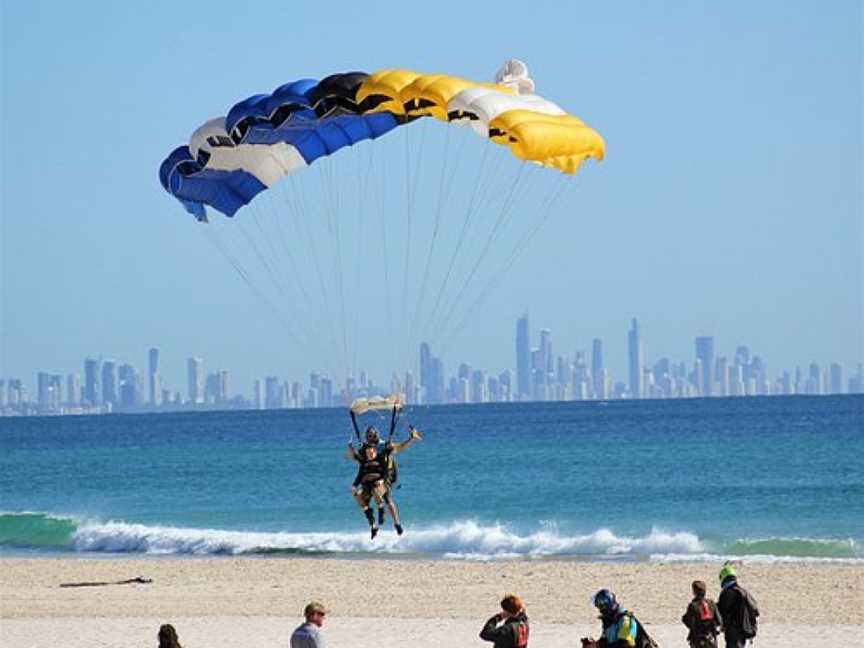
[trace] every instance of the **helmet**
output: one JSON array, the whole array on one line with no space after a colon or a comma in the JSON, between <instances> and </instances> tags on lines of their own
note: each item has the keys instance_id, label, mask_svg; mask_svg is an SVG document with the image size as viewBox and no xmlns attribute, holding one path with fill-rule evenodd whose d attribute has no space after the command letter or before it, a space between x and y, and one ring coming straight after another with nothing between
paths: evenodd
<instances>
[{"instance_id":1,"label":"helmet","mask_svg":"<svg viewBox=\"0 0 864 648\"><path fill-rule=\"evenodd\" d=\"M370 426L366 428L365 436L368 443L377 444L379 441L379 434L377 430L374 426Z\"/></svg>"},{"instance_id":2,"label":"helmet","mask_svg":"<svg viewBox=\"0 0 864 648\"><path fill-rule=\"evenodd\" d=\"M719 573L719 578L721 585L727 578L732 577L736 577L736 570L734 565L730 563L724 564Z\"/></svg>"},{"instance_id":3,"label":"helmet","mask_svg":"<svg viewBox=\"0 0 864 648\"><path fill-rule=\"evenodd\" d=\"M600 611L601 615L605 616L616 611L618 606L614 593L606 589L602 589L593 596L593 605Z\"/></svg>"}]
</instances>

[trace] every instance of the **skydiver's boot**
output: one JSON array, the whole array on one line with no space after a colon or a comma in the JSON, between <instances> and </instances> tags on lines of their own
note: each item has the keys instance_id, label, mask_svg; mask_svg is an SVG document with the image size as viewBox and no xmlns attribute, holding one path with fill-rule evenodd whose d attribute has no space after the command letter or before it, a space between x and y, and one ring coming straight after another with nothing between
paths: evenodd
<instances>
[{"instance_id":1,"label":"skydiver's boot","mask_svg":"<svg viewBox=\"0 0 864 648\"><path fill-rule=\"evenodd\" d=\"M375 538L378 532L378 528L376 524L373 512L370 507L363 510L370 527L371 540Z\"/></svg>"},{"instance_id":2,"label":"skydiver's boot","mask_svg":"<svg viewBox=\"0 0 864 648\"><path fill-rule=\"evenodd\" d=\"M394 523L394 527L398 535L402 535L404 531L402 526L398 523Z\"/></svg>"}]
</instances>

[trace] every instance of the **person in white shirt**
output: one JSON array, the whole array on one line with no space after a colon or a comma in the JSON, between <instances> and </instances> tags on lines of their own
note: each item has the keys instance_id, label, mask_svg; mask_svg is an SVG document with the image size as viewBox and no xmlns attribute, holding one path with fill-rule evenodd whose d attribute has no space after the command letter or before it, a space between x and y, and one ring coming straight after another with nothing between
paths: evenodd
<instances>
[{"instance_id":1,"label":"person in white shirt","mask_svg":"<svg viewBox=\"0 0 864 648\"><path fill-rule=\"evenodd\" d=\"M321 629L324 623L327 611L323 604L317 601L313 601L306 605L304 612L305 621L295 629L290 638L290 648L326 648L326 643Z\"/></svg>"}]
</instances>

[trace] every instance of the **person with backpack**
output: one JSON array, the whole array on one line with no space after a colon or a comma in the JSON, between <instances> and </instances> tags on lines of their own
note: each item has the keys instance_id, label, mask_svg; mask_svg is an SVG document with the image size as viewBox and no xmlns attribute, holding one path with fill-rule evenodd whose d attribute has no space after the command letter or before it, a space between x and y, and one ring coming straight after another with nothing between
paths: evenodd
<instances>
[{"instance_id":1,"label":"person with backpack","mask_svg":"<svg viewBox=\"0 0 864 648\"><path fill-rule=\"evenodd\" d=\"M480 638L493 643L494 648L526 648L528 644L529 630L529 624L522 600L514 594L507 594L500 602L502 611L487 620L480 633Z\"/></svg>"},{"instance_id":2,"label":"person with backpack","mask_svg":"<svg viewBox=\"0 0 864 648\"><path fill-rule=\"evenodd\" d=\"M602 625L602 634L600 639L585 638L581 640L583 648L657 648L657 644L648 634L644 627L636 618L632 612L623 610L617 601L614 593L606 589L602 589L593 596L593 603L600 613L600 618Z\"/></svg>"},{"instance_id":3,"label":"person with backpack","mask_svg":"<svg viewBox=\"0 0 864 648\"><path fill-rule=\"evenodd\" d=\"M715 602L706 596L706 585L703 581L697 580L692 583L693 598L682 617L682 621L689 630L687 640L691 648L717 648L717 637L721 623L721 617Z\"/></svg>"},{"instance_id":4,"label":"person with backpack","mask_svg":"<svg viewBox=\"0 0 864 648\"><path fill-rule=\"evenodd\" d=\"M757 621L759 614L758 606L753 596L738 584L736 571L734 565L730 563L725 563L719 574L722 589L718 602L718 607L722 620L722 624L727 648L744 648L747 641L755 638L757 631Z\"/></svg>"}]
</instances>

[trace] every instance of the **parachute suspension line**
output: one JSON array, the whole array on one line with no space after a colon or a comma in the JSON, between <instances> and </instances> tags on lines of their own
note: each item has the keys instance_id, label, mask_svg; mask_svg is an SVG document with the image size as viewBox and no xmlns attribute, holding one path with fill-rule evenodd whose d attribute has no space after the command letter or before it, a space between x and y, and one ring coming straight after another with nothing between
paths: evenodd
<instances>
[{"instance_id":1,"label":"parachute suspension line","mask_svg":"<svg viewBox=\"0 0 864 648\"><path fill-rule=\"evenodd\" d=\"M215 230L207 225L206 230L211 241L229 263L235 270L250 290L270 308L277 319L285 328L289 336L297 347L299 349L303 347L298 337L280 311L267 296L251 279L239 261L233 257L218 236Z\"/></svg>"},{"instance_id":2,"label":"parachute suspension line","mask_svg":"<svg viewBox=\"0 0 864 648\"><path fill-rule=\"evenodd\" d=\"M301 294L304 304L310 317L314 312L315 305L305 286L305 282L299 264L296 259L291 246L288 242L282 223L282 219L276 208L272 200L266 204L269 208L274 226L281 249L290 266L288 280L290 285L295 285ZM291 205L288 210L287 216L289 220L293 209L293 205ZM290 205L287 197L283 195L284 201Z\"/></svg>"},{"instance_id":3,"label":"parachute suspension line","mask_svg":"<svg viewBox=\"0 0 864 648\"><path fill-rule=\"evenodd\" d=\"M326 193L325 209L332 250L337 261L334 276L335 287L339 297L340 318L338 324L341 333L343 370L347 372L348 354L345 305L340 234L339 229L339 211L338 189L333 178L342 176L339 172L333 173L337 160L329 159L332 164L320 164L320 176L322 188Z\"/></svg>"},{"instance_id":4,"label":"parachute suspension line","mask_svg":"<svg viewBox=\"0 0 864 648\"><path fill-rule=\"evenodd\" d=\"M278 270L279 266L277 261L275 251L273 260L268 260L267 256L260 251L261 249L255 242L254 237L243 227L238 227L258 254L261 262L267 269L272 278L277 289L288 303L294 304L293 296L289 292L287 285L284 278ZM262 217L255 202L249 205L252 212L251 217L268 246L272 249L269 239L261 226L260 221ZM308 348L313 346L314 341L309 331L305 327L301 326L300 335L294 334L295 338L299 338L303 348Z\"/></svg>"},{"instance_id":5,"label":"parachute suspension line","mask_svg":"<svg viewBox=\"0 0 864 648\"><path fill-rule=\"evenodd\" d=\"M447 175L450 139L451 127L446 129L439 184L438 198L432 234L425 264L420 290L418 294L415 307L411 316L405 347L405 354L402 358L399 366L404 368L409 357L414 340L416 322L418 314L421 309L426 289L431 261L438 235L442 211L442 203L444 195L445 179Z\"/></svg>"},{"instance_id":6,"label":"parachute suspension line","mask_svg":"<svg viewBox=\"0 0 864 648\"><path fill-rule=\"evenodd\" d=\"M311 215L305 190L305 183L295 180L295 174L290 174L289 179L292 186L292 192L296 198L297 212L294 224L295 230L305 238L306 249L310 251L319 285L322 309L326 320L326 329L329 334L331 345L335 348L337 338L334 331L327 290L320 265L319 257L313 236L307 225L305 216ZM311 169L305 170L311 173Z\"/></svg>"},{"instance_id":7,"label":"parachute suspension line","mask_svg":"<svg viewBox=\"0 0 864 648\"><path fill-rule=\"evenodd\" d=\"M384 271L385 294L387 319L388 341L392 341L394 336L393 331L393 318L390 279L390 268L388 252L388 225L386 215L385 186L385 179L387 175L386 158L382 163L382 170L372 175L373 180L372 184L378 201L377 205L381 221L382 259ZM392 343L388 346L391 363L395 362L396 355ZM372 167L375 163L376 158L372 157Z\"/></svg>"},{"instance_id":8,"label":"parachute suspension line","mask_svg":"<svg viewBox=\"0 0 864 648\"><path fill-rule=\"evenodd\" d=\"M290 283L280 270L281 268L278 262L279 255L275 248L273 240L264 230L262 223L264 217L262 212L257 203L253 202L249 206L251 209L250 219L254 224L263 242L262 247L265 253L269 253L269 260L274 270L274 275L278 280L280 290L287 299L293 300L293 295L289 295L288 287Z\"/></svg>"},{"instance_id":9,"label":"parachute suspension line","mask_svg":"<svg viewBox=\"0 0 864 648\"><path fill-rule=\"evenodd\" d=\"M435 284L440 286L438 294L440 299L441 291L446 283L452 266L453 260L443 281L434 281L429 285L430 272L432 258L435 251L442 215L448 212L453 192L454 183L466 143L473 135L468 128L463 128L456 131L456 138L460 138L456 149L455 156L448 155L449 138L445 143L445 151L439 188L439 198L436 212L434 228L416 309L411 322L408 353L410 359L411 348L417 346L428 323L435 316L435 307L431 310L423 308L425 301L427 285L434 290ZM478 171L482 173L489 147L483 146L483 160ZM472 195L472 203L476 192L476 185ZM445 169L449 164L449 173L445 174ZM448 137L453 128L447 128ZM451 157L454 161L452 165L448 163ZM436 298L436 307L439 300ZM406 364L403 360L402 367Z\"/></svg>"},{"instance_id":10,"label":"parachute suspension line","mask_svg":"<svg viewBox=\"0 0 864 648\"><path fill-rule=\"evenodd\" d=\"M280 270L286 285L295 289L300 293L298 298L292 298L291 307L303 311L303 317L295 318L305 338L310 341L314 339L314 326L308 321L314 313L316 306L305 288L297 261L291 247L287 242L278 212L272 200L261 203L261 224L259 228L262 235L274 250L275 267ZM272 229L277 232L275 236L265 230L269 215L272 225ZM287 258L288 264L277 263L282 258Z\"/></svg>"},{"instance_id":11,"label":"parachute suspension line","mask_svg":"<svg viewBox=\"0 0 864 648\"><path fill-rule=\"evenodd\" d=\"M404 306L406 301L408 282L408 271L410 263L412 222L414 199L419 178L420 163L423 157L423 151L425 140L427 119L421 119L420 134L420 140L417 153L413 161L414 172L412 177L411 168L411 161L408 133L408 128L403 129L406 134L406 198L407 226L405 250L405 261L402 280L402 291L400 301L398 305L402 311L402 321L407 325L407 310Z\"/></svg>"},{"instance_id":12,"label":"parachute suspension line","mask_svg":"<svg viewBox=\"0 0 864 648\"><path fill-rule=\"evenodd\" d=\"M534 225L529 228L517 242L502 265L499 271L495 272L479 294L478 299L473 305L475 311L498 289L512 266L525 250L529 247L531 242L536 235L544 226L549 219L555 206L568 187L569 178L562 174L558 179L555 187L547 195L540 210L541 216ZM442 344L442 354L446 353L454 338L462 328L473 311L469 308L452 331L445 339Z\"/></svg>"},{"instance_id":13,"label":"parachute suspension line","mask_svg":"<svg viewBox=\"0 0 864 648\"><path fill-rule=\"evenodd\" d=\"M427 321L427 326L437 315L439 306L455 264L458 255L463 243L466 239L465 234L472 217L475 212L475 208L478 192L481 186L486 186L486 182L481 182L484 178L484 170L488 171L486 164L488 153L491 147L483 146L483 156L478 167L477 179L473 185L472 191L465 214L456 245L450 259L446 273L437 293L433 307ZM501 158L500 155L496 161L500 163Z\"/></svg>"},{"instance_id":14,"label":"parachute suspension line","mask_svg":"<svg viewBox=\"0 0 864 648\"><path fill-rule=\"evenodd\" d=\"M515 191L521 180L526 163L522 162L518 165L518 170L502 205L501 210L480 254L464 282L454 298L449 304L449 308L445 310L443 322L434 329L439 332L443 331L448 324L459 302L486 256L496 238L502 223L507 220L508 213L512 208Z\"/></svg>"},{"instance_id":15,"label":"parachute suspension line","mask_svg":"<svg viewBox=\"0 0 864 648\"><path fill-rule=\"evenodd\" d=\"M355 269L353 274L354 286L353 295L360 294L361 283L360 279L362 258L365 213L365 192L367 187L368 175L371 165L371 147L359 148L356 157L357 182L359 189L359 199L354 202L359 208L358 231L355 249ZM357 356L359 348L359 308L357 304L353 304L352 313L352 329L354 338L351 345L353 351L350 370L350 376L353 380L357 373ZM368 150L366 168L367 174L363 174L363 165L361 159L363 150Z\"/></svg>"}]
</instances>

